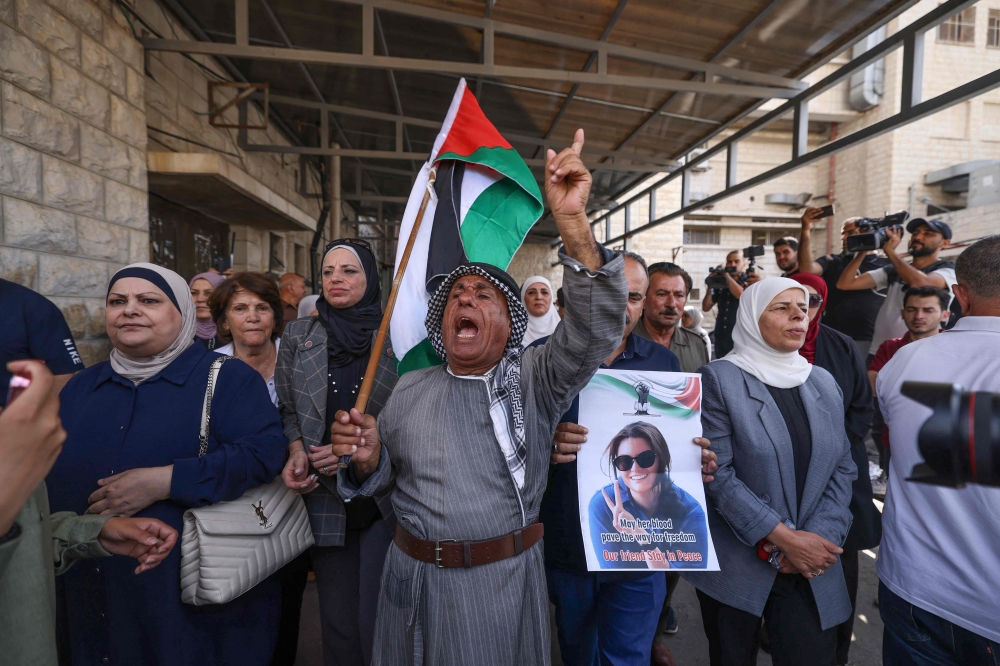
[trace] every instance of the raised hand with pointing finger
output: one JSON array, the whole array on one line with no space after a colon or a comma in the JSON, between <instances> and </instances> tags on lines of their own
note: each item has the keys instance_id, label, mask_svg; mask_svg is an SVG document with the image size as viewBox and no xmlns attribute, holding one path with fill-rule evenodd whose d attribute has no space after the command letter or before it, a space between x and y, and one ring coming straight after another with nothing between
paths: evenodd
<instances>
[{"instance_id":1,"label":"raised hand with pointing finger","mask_svg":"<svg viewBox=\"0 0 1000 666\"><path fill-rule=\"evenodd\" d=\"M575 134L572 145L557 154L549 148L546 155L545 183L545 197L563 241L567 255L574 258L591 270L596 271L604 264L600 247L593 235L586 212L586 205L591 190L592 177L581 158L584 142L584 130L578 129Z\"/></svg>"}]
</instances>

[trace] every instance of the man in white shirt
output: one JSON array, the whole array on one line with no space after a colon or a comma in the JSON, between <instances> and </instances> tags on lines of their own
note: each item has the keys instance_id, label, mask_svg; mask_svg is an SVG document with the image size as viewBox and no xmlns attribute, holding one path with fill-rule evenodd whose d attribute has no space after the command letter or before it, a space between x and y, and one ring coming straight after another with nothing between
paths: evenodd
<instances>
[{"instance_id":1,"label":"man in white shirt","mask_svg":"<svg viewBox=\"0 0 1000 666\"><path fill-rule=\"evenodd\" d=\"M907 328L900 315L903 305L903 294L908 287L932 286L950 291L955 282L955 271L953 263L939 259L939 252L950 244L952 232L947 224L939 220L927 220L916 218L907 223L906 231L911 234L908 248L913 263L908 263L895 251L902 241L902 229L887 229L888 239L882 249L892 265L860 274L858 270L868 252L859 252L843 271L836 285L841 290L887 289L885 300L876 318L871 346L872 354L886 340L900 337L906 334Z\"/></svg>"},{"instance_id":2,"label":"man in white shirt","mask_svg":"<svg viewBox=\"0 0 1000 666\"><path fill-rule=\"evenodd\" d=\"M906 481L916 464L923 462L916 440L920 429L932 411L899 393L904 381L959 383L964 390L1000 392L1000 241L999 234L974 243L957 259L955 292L965 315L952 330L903 346L877 376L877 393L890 434L892 467L883 515L883 535L878 559L879 605L884 624L883 661L886 666L912 665L965 666L994 663L1000 652L1000 595L996 594L1000 573L1000 489L971 484L959 490Z\"/></svg>"}]
</instances>

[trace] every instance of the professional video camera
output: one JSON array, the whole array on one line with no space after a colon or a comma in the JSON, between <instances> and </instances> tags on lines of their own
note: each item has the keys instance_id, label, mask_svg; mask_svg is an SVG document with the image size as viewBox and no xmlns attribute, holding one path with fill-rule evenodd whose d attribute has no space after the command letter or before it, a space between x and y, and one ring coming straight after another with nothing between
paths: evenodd
<instances>
[{"instance_id":1,"label":"professional video camera","mask_svg":"<svg viewBox=\"0 0 1000 666\"><path fill-rule=\"evenodd\" d=\"M710 269L708 277L706 279L706 284L709 289L715 290L728 288L728 283L725 273L736 273L735 267L714 267Z\"/></svg>"},{"instance_id":2,"label":"professional video camera","mask_svg":"<svg viewBox=\"0 0 1000 666\"><path fill-rule=\"evenodd\" d=\"M914 467L909 480L935 485L959 488L970 482L1000 488L1000 393L963 391L959 385L909 381L902 384L901 393L932 409L932 413L918 433L918 445L925 462Z\"/></svg>"},{"instance_id":3,"label":"professional video camera","mask_svg":"<svg viewBox=\"0 0 1000 666\"><path fill-rule=\"evenodd\" d=\"M763 245L756 245L752 246L748 246L742 250L742 254L745 259L749 259L749 264L747 269L740 276L739 280L745 284L748 280L749 274L755 272L755 267L756 257L763 256L765 253L765 249Z\"/></svg>"},{"instance_id":4,"label":"professional video camera","mask_svg":"<svg viewBox=\"0 0 1000 666\"><path fill-rule=\"evenodd\" d=\"M888 238L887 233L888 229L897 228L901 229L909 216L908 211L901 211L878 219L862 218L855 223L856 228L870 230L866 232L848 236L846 242L847 252L872 251L883 247Z\"/></svg>"}]
</instances>

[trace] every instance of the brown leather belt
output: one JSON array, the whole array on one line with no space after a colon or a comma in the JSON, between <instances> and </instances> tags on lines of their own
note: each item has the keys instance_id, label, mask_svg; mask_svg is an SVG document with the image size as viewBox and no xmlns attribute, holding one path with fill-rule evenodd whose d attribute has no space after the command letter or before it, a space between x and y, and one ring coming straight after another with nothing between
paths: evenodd
<instances>
[{"instance_id":1,"label":"brown leather belt","mask_svg":"<svg viewBox=\"0 0 1000 666\"><path fill-rule=\"evenodd\" d=\"M503 560L518 555L532 547L542 539L544 532L543 524L536 522L528 527L497 538L478 541L462 541L451 539L428 541L412 536L398 522L395 529L394 542L403 553L422 562L434 564L439 568L469 568Z\"/></svg>"}]
</instances>

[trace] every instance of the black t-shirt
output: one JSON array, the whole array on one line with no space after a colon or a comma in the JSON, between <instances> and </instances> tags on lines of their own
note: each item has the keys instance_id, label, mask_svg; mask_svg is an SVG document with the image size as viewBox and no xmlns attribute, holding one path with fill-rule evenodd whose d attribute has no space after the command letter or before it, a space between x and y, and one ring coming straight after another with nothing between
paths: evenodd
<instances>
[{"instance_id":1,"label":"black t-shirt","mask_svg":"<svg viewBox=\"0 0 1000 666\"><path fill-rule=\"evenodd\" d=\"M714 330L715 338L715 358L721 358L733 350L732 332L735 328L739 299L733 295L728 289L712 289L712 302L718 305L718 313Z\"/></svg>"},{"instance_id":2,"label":"black t-shirt","mask_svg":"<svg viewBox=\"0 0 1000 666\"><path fill-rule=\"evenodd\" d=\"M5 406L11 374L5 366L10 361L30 359L42 360L54 375L74 373L84 368L71 333L61 312L55 304L32 290L12 282L0 278L0 406Z\"/></svg>"},{"instance_id":3,"label":"black t-shirt","mask_svg":"<svg viewBox=\"0 0 1000 666\"><path fill-rule=\"evenodd\" d=\"M792 444L796 488L797 502L800 507L812 452L812 443L810 427L807 414L799 392L799 387L785 389L777 388L768 385L767 388L778 408L786 425Z\"/></svg>"},{"instance_id":4,"label":"black t-shirt","mask_svg":"<svg viewBox=\"0 0 1000 666\"><path fill-rule=\"evenodd\" d=\"M856 340L872 340L876 317L885 300L885 290L880 291L870 290L846 291L838 289L836 285L842 273L854 256L850 254L838 254L821 257L815 261L823 268L823 278L828 287L828 300L823 319L824 324ZM860 267L860 274L890 265L889 259L870 254L864 257Z\"/></svg>"}]
</instances>

